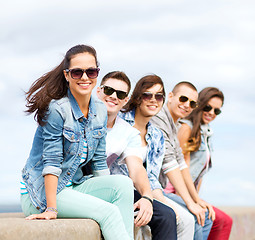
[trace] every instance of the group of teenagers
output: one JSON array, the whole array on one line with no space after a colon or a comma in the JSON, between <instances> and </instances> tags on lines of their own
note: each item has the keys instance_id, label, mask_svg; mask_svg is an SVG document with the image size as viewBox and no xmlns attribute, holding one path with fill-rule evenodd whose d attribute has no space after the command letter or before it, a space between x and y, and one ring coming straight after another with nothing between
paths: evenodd
<instances>
[{"instance_id":1,"label":"group of teenagers","mask_svg":"<svg viewBox=\"0 0 255 240\"><path fill-rule=\"evenodd\" d=\"M142 77L136 84L130 97L131 82L124 72L118 71L110 72L103 77L100 85L96 90L96 97L91 92L97 84L97 79L100 69L95 49L87 45L76 45L67 51L62 61L58 66L35 81L26 94L27 112L33 114L38 124L29 157L22 171L21 192L21 207L27 219L88 218L95 220L100 226L104 240L127 240L134 239L134 226L150 226L152 240L196 239L224 240L229 238L233 220L225 213L200 198L199 191L203 176L211 167L211 140L212 130L209 125L221 111L224 100L223 94L218 88L208 87L199 92L192 83L185 81L178 83L168 95L166 95L163 82L159 76L152 74Z\"/></svg>"}]
</instances>

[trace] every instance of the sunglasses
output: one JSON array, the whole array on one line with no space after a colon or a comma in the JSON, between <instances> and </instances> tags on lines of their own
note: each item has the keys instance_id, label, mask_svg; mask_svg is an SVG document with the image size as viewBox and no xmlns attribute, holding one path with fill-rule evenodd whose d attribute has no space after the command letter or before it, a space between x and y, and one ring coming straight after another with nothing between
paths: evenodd
<instances>
[{"instance_id":1,"label":"sunglasses","mask_svg":"<svg viewBox=\"0 0 255 240\"><path fill-rule=\"evenodd\" d=\"M219 115L221 112L222 111L218 108L214 108L210 105L206 105L203 109L203 111L208 112L210 112L213 108L214 110L215 115Z\"/></svg>"},{"instance_id":2,"label":"sunglasses","mask_svg":"<svg viewBox=\"0 0 255 240\"><path fill-rule=\"evenodd\" d=\"M164 96L162 93L158 93L154 94L150 92L146 92L142 93L142 99L146 101L150 101L153 97L157 100L156 101L160 102L164 100L165 97Z\"/></svg>"},{"instance_id":3,"label":"sunglasses","mask_svg":"<svg viewBox=\"0 0 255 240\"><path fill-rule=\"evenodd\" d=\"M117 90L113 88L108 86L102 85L101 88L103 88L103 91L105 95L109 96L113 94L115 92L116 92L117 98L121 100L122 100L127 97L128 94L126 92L119 90Z\"/></svg>"},{"instance_id":4,"label":"sunglasses","mask_svg":"<svg viewBox=\"0 0 255 240\"><path fill-rule=\"evenodd\" d=\"M98 68L92 68L84 69L76 68L74 69L68 69L64 70L68 73L69 71L71 76L73 79L81 79L84 73L85 72L88 78L94 79L97 78L100 69Z\"/></svg>"},{"instance_id":5,"label":"sunglasses","mask_svg":"<svg viewBox=\"0 0 255 240\"><path fill-rule=\"evenodd\" d=\"M193 109L197 107L197 102L193 100L191 100L187 97L182 95L182 96L179 97L179 101L183 103L189 101L191 109L192 108Z\"/></svg>"}]
</instances>

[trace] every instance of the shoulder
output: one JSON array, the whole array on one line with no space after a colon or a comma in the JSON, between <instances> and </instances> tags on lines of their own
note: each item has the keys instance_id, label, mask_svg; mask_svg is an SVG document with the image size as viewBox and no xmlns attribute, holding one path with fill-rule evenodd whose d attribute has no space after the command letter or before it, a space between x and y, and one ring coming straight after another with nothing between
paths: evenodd
<instances>
[{"instance_id":1,"label":"shoulder","mask_svg":"<svg viewBox=\"0 0 255 240\"><path fill-rule=\"evenodd\" d=\"M185 119L181 119L177 122L179 123L183 126L186 126L187 128L187 126L192 129L193 127L193 123L189 120Z\"/></svg>"},{"instance_id":2,"label":"shoulder","mask_svg":"<svg viewBox=\"0 0 255 240\"><path fill-rule=\"evenodd\" d=\"M115 121L114 127L113 127L117 132L118 130L119 134L129 136L136 136L140 135L140 134L139 130L138 130L130 125L130 124L123 119L119 116L118 115Z\"/></svg>"},{"instance_id":3,"label":"shoulder","mask_svg":"<svg viewBox=\"0 0 255 240\"><path fill-rule=\"evenodd\" d=\"M54 114L52 115L60 114L61 116L65 115L65 114L68 110L71 111L71 105L68 97L64 97L60 99L55 99L51 100L51 101L48 108L48 113L47 111L48 116Z\"/></svg>"},{"instance_id":4,"label":"shoulder","mask_svg":"<svg viewBox=\"0 0 255 240\"><path fill-rule=\"evenodd\" d=\"M162 131L156 126L152 124L150 123L152 122L149 122L148 129L149 133L153 136L154 139L159 139L157 140L164 139L164 137Z\"/></svg>"},{"instance_id":5,"label":"shoulder","mask_svg":"<svg viewBox=\"0 0 255 240\"><path fill-rule=\"evenodd\" d=\"M106 117L107 115L107 109L104 103L99 99L93 96L91 96L91 99L93 111L95 111L96 115L98 115L100 117Z\"/></svg>"},{"instance_id":6,"label":"shoulder","mask_svg":"<svg viewBox=\"0 0 255 240\"><path fill-rule=\"evenodd\" d=\"M161 128L163 128L165 129L164 125L165 126L169 126L169 121L166 110L165 111L165 106L163 106L163 107L159 112L157 115L153 116L150 122L157 126Z\"/></svg>"},{"instance_id":7,"label":"shoulder","mask_svg":"<svg viewBox=\"0 0 255 240\"><path fill-rule=\"evenodd\" d=\"M127 122L132 126L134 125L135 111L135 109L132 110L127 112L121 112L121 110L118 114L118 116L119 116Z\"/></svg>"},{"instance_id":8,"label":"shoulder","mask_svg":"<svg viewBox=\"0 0 255 240\"><path fill-rule=\"evenodd\" d=\"M60 99L55 99L51 100L51 101L49 105L49 109L53 109L51 110L55 109L60 108L64 106L70 106L70 102L68 97L64 97Z\"/></svg>"}]
</instances>

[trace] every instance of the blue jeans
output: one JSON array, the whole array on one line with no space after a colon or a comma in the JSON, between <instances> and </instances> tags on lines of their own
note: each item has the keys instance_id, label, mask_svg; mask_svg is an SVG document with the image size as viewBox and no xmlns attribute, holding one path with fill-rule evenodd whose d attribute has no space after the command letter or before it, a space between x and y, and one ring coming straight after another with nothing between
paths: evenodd
<instances>
[{"instance_id":1,"label":"blue jeans","mask_svg":"<svg viewBox=\"0 0 255 240\"><path fill-rule=\"evenodd\" d=\"M207 211L206 210L205 217L205 223L203 228L197 221L197 217L194 214L190 213L194 216L195 220L195 225L194 240L207 240L209 234L213 223L214 222L210 219L208 217L209 212ZM168 193L168 194L165 193L163 194L169 198L182 206L189 211L185 203L181 197L177 195L172 193Z\"/></svg>"}]
</instances>

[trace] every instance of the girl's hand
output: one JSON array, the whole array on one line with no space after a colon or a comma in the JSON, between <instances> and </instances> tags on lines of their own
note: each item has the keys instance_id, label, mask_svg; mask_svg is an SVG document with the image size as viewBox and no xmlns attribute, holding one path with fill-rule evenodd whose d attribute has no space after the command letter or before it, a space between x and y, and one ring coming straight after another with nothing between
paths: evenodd
<instances>
[{"instance_id":1,"label":"girl's hand","mask_svg":"<svg viewBox=\"0 0 255 240\"><path fill-rule=\"evenodd\" d=\"M40 214L33 214L25 218L27 220L42 219L48 220L52 219L56 219L57 217L57 213L53 212L44 212Z\"/></svg>"},{"instance_id":2,"label":"girl's hand","mask_svg":"<svg viewBox=\"0 0 255 240\"><path fill-rule=\"evenodd\" d=\"M209 212L208 218L210 219L210 217L212 221L214 221L216 217L215 211L214 210L212 206L212 205L201 199L200 198L200 203L199 201L200 206L203 206L203 208L207 208Z\"/></svg>"}]
</instances>

